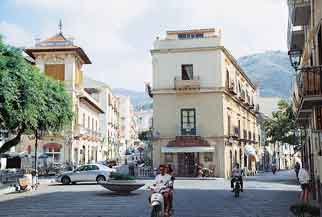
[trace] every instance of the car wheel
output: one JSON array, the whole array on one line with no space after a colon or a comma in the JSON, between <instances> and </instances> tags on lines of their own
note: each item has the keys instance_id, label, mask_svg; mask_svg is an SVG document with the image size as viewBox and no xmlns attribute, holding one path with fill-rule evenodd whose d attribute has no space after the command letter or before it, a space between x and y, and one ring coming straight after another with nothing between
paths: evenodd
<instances>
[{"instance_id":1,"label":"car wheel","mask_svg":"<svg viewBox=\"0 0 322 217\"><path fill-rule=\"evenodd\" d=\"M70 178L66 176L64 176L61 181L62 181L62 184L67 185L71 182Z\"/></svg>"},{"instance_id":2,"label":"car wheel","mask_svg":"<svg viewBox=\"0 0 322 217\"><path fill-rule=\"evenodd\" d=\"M96 178L97 183L103 182L107 180L106 179L104 176L101 175Z\"/></svg>"}]
</instances>

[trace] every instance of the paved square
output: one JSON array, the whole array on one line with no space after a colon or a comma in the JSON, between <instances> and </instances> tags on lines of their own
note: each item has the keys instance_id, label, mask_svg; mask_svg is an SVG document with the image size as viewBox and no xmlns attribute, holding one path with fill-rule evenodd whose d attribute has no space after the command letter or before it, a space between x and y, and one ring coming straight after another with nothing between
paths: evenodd
<instances>
[{"instance_id":1,"label":"paved square","mask_svg":"<svg viewBox=\"0 0 322 217\"><path fill-rule=\"evenodd\" d=\"M229 188L229 181L220 179L216 180L176 180L175 187L176 188L174 205L175 211L174 217L266 217L285 217L289 216L288 206L297 200L300 189L292 178L293 174L289 172L282 172L275 177L269 174L248 178L245 182L245 192L241 194L241 198L235 198ZM90 217L148 217L150 211L147 203L148 193L144 188L129 196L121 196L113 194L99 185L92 184L66 185L43 185L39 191L16 194L0 195L0 216L7 217ZM148 185L152 181L145 181Z\"/></svg>"}]
</instances>

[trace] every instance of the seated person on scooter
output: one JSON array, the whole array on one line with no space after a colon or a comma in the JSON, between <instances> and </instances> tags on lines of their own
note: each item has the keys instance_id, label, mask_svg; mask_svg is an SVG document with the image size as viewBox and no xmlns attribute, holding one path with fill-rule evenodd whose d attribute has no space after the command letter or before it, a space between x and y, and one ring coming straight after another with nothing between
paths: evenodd
<instances>
[{"instance_id":1,"label":"seated person on scooter","mask_svg":"<svg viewBox=\"0 0 322 217\"><path fill-rule=\"evenodd\" d=\"M171 183L171 175L170 175L166 173L166 169L167 169L165 165L161 165L159 166L160 174L156 176L155 181L155 185L166 185L167 189L163 194L165 205L165 212L168 213L169 213L170 205L170 193L171 189L170 188L169 183Z\"/></svg>"},{"instance_id":2,"label":"seated person on scooter","mask_svg":"<svg viewBox=\"0 0 322 217\"><path fill-rule=\"evenodd\" d=\"M231 187L233 190L231 191L234 191L234 184L238 179L240 182L241 188L241 192L243 192L243 181L241 173L241 170L238 163L236 163L236 164L232 171Z\"/></svg>"},{"instance_id":3,"label":"seated person on scooter","mask_svg":"<svg viewBox=\"0 0 322 217\"><path fill-rule=\"evenodd\" d=\"M169 197L170 201L170 209L172 209L173 205L173 186L175 178L174 176L174 172L172 168L171 164L168 164L167 168L166 172L167 171L166 173L171 176L171 185L168 187L170 188L169 195L170 199Z\"/></svg>"}]
</instances>

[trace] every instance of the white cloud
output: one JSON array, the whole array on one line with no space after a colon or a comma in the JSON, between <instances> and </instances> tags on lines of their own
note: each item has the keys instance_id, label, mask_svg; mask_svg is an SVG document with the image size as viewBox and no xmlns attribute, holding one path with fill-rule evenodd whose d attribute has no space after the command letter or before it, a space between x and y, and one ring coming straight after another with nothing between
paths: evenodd
<instances>
[{"instance_id":1,"label":"white cloud","mask_svg":"<svg viewBox=\"0 0 322 217\"><path fill-rule=\"evenodd\" d=\"M224 31L224 38L225 46L237 57L267 50L286 50L287 10L286 1L276 0L197 0L174 1L170 0L76 0L15 0L14 2L18 8L23 8L38 17L39 32L33 32L34 35L39 35L43 38L53 35L57 32L58 19L62 18L64 27L63 28L64 33L75 38L78 45L82 46L92 60L93 64L85 68L88 75L106 82L114 87L123 87L143 90L143 82L151 78L151 63L149 50L156 35L162 34L169 28L173 29L211 27L222 27ZM32 35L19 27L21 33L16 33L10 28L3 29L12 43L28 43Z\"/></svg>"},{"instance_id":2,"label":"white cloud","mask_svg":"<svg viewBox=\"0 0 322 217\"><path fill-rule=\"evenodd\" d=\"M1 21L0 24L0 35L3 35L5 41L10 44L18 47L22 47L29 46L32 44L33 40L32 36L29 32L25 30L20 26L6 22L7 21Z\"/></svg>"}]
</instances>

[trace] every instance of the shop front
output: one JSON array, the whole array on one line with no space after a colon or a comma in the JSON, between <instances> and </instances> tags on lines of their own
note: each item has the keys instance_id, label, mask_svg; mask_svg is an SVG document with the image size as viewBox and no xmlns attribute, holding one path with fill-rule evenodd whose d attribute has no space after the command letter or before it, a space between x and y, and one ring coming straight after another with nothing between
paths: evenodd
<instances>
[{"instance_id":1,"label":"shop front","mask_svg":"<svg viewBox=\"0 0 322 217\"><path fill-rule=\"evenodd\" d=\"M198 166L207 168L213 166L214 158L214 154L215 148L209 145L208 142L198 137L193 136L189 137L185 136L183 137L177 137L176 140L170 141L167 146L164 146L161 148L161 152L164 159L163 161L164 163L172 165L177 176L184 177L194 177L198 175Z\"/></svg>"}]
</instances>

